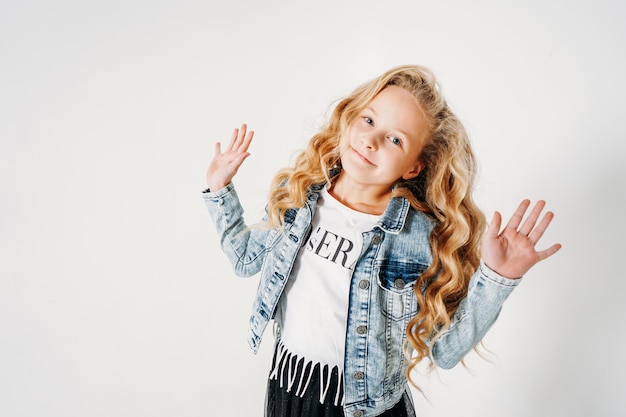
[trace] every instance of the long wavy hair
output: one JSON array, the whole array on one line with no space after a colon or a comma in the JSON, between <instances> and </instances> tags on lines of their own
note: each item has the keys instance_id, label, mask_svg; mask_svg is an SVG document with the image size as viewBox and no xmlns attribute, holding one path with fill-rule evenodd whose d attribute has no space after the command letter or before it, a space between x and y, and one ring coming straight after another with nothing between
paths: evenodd
<instances>
[{"instance_id":1,"label":"long wavy hair","mask_svg":"<svg viewBox=\"0 0 626 417\"><path fill-rule=\"evenodd\" d=\"M429 130L425 144L418 158L424 168L416 178L405 180L401 178L392 186L392 197L405 197L415 210L425 213L433 219L435 225L430 237L433 260L431 264L415 283L414 290L419 306L418 313L410 321L406 330L408 343L403 347L409 360L407 376L411 383L410 373L423 358L432 357L432 347L438 338L450 325L451 318L468 291L469 281L480 262L480 241L486 225L484 216L472 200L472 192L476 171L476 163L466 130L441 95L439 86L432 72L423 66L401 66L392 69L355 89L352 93L337 104L328 122L309 142L307 147L297 156L294 166L278 171L272 182L268 208L268 224L275 226L283 225L285 210L304 206L310 185L331 181L331 169L340 166L340 137L350 124L377 94L388 86L398 86L411 93L426 117Z\"/></svg>"}]
</instances>

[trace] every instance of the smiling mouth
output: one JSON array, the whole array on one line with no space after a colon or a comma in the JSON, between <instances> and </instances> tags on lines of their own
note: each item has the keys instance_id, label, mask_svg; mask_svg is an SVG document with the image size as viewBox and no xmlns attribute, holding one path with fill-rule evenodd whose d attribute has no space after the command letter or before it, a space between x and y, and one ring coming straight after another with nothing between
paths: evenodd
<instances>
[{"instance_id":1,"label":"smiling mouth","mask_svg":"<svg viewBox=\"0 0 626 417\"><path fill-rule=\"evenodd\" d=\"M370 165L375 166L376 166L375 164L358 152L355 148L352 147L350 148L354 155L359 159Z\"/></svg>"}]
</instances>

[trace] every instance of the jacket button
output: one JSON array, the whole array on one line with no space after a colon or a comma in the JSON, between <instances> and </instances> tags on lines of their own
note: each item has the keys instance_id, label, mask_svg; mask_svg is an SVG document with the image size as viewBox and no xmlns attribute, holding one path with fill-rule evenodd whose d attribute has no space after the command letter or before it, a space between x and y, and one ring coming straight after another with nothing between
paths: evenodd
<instances>
[{"instance_id":1,"label":"jacket button","mask_svg":"<svg viewBox=\"0 0 626 417\"><path fill-rule=\"evenodd\" d=\"M380 243L382 239L380 235L375 235L372 239L372 243L376 244Z\"/></svg>"},{"instance_id":2,"label":"jacket button","mask_svg":"<svg viewBox=\"0 0 626 417\"><path fill-rule=\"evenodd\" d=\"M354 378L357 380L363 380L365 376L363 372L362 372L359 371L354 373Z\"/></svg>"},{"instance_id":3,"label":"jacket button","mask_svg":"<svg viewBox=\"0 0 626 417\"><path fill-rule=\"evenodd\" d=\"M394 286L398 289L404 289L405 285L405 281L402 279L399 278L394 281Z\"/></svg>"},{"instance_id":4,"label":"jacket button","mask_svg":"<svg viewBox=\"0 0 626 417\"><path fill-rule=\"evenodd\" d=\"M353 416L356 417L362 417L363 415L363 411L359 410L358 410L353 413Z\"/></svg>"},{"instance_id":5,"label":"jacket button","mask_svg":"<svg viewBox=\"0 0 626 417\"><path fill-rule=\"evenodd\" d=\"M367 333L367 326L363 325L359 326L358 326L356 330L359 335L363 335Z\"/></svg>"},{"instance_id":6,"label":"jacket button","mask_svg":"<svg viewBox=\"0 0 626 417\"><path fill-rule=\"evenodd\" d=\"M359 288L362 289L368 289L369 287L369 281L365 280L361 280L359 283Z\"/></svg>"}]
</instances>

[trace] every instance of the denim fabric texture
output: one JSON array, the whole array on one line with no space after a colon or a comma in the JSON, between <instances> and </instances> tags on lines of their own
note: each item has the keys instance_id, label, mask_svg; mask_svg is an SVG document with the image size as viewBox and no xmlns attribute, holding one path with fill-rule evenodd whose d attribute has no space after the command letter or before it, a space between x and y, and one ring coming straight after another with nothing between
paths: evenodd
<instances>
[{"instance_id":1,"label":"denim fabric texture","mask_svg":"<svg viewBox=\"0 0 626 417\"><path fill-rule=\"evenodd\" d=\"M429 217L411 208L409 202L403 198L392 198L378 223L363 235L363 247L352 276L346 338L344 369L344 410L346 417L368 417L378 415L392 407L409 391L405 374L408 364L402 349L409 320L416 314L418 307L412 285L432 260L429 237L434 224ZM284 228L249 228L244 221L242 208L233 185L213 192L207 190L202 195L219 235L221 246L238 276L250 276L260 273L260 279L251 315L248 340L253 352L257 352L264 332L273 316L299 250L307 240L319 193L325 184L315 185L309 190L305 206L300 209L291 209L286 212ZM450 328L437 341L433 347L433 361L437 366L448 369L454 367L485 335L496 319L505 300L521 280L506 279L482 264L471 279L467 297L462 301L453 318Z\"/></svg>"}]
</instances>

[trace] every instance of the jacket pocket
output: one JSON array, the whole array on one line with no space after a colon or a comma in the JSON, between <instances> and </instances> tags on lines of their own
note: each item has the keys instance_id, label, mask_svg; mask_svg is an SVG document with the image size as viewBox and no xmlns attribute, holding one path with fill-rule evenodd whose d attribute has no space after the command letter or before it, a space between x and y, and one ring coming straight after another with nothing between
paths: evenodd
<instances>
[{"instance_id":1,"label":"jacket pocket","mask_svg":"<svg viewBox=\"0 0 626 417\"><path fill-rule=\"evenodd\" d=\"M415 297L413 288L416 281L427 268L426 264L387 260L378 262L375 266L378 284L382 289L380 301L382 313L387 317L393 320L400 321L407 321L417 313L417 301Z\"/></svg>"}]
</instances>

